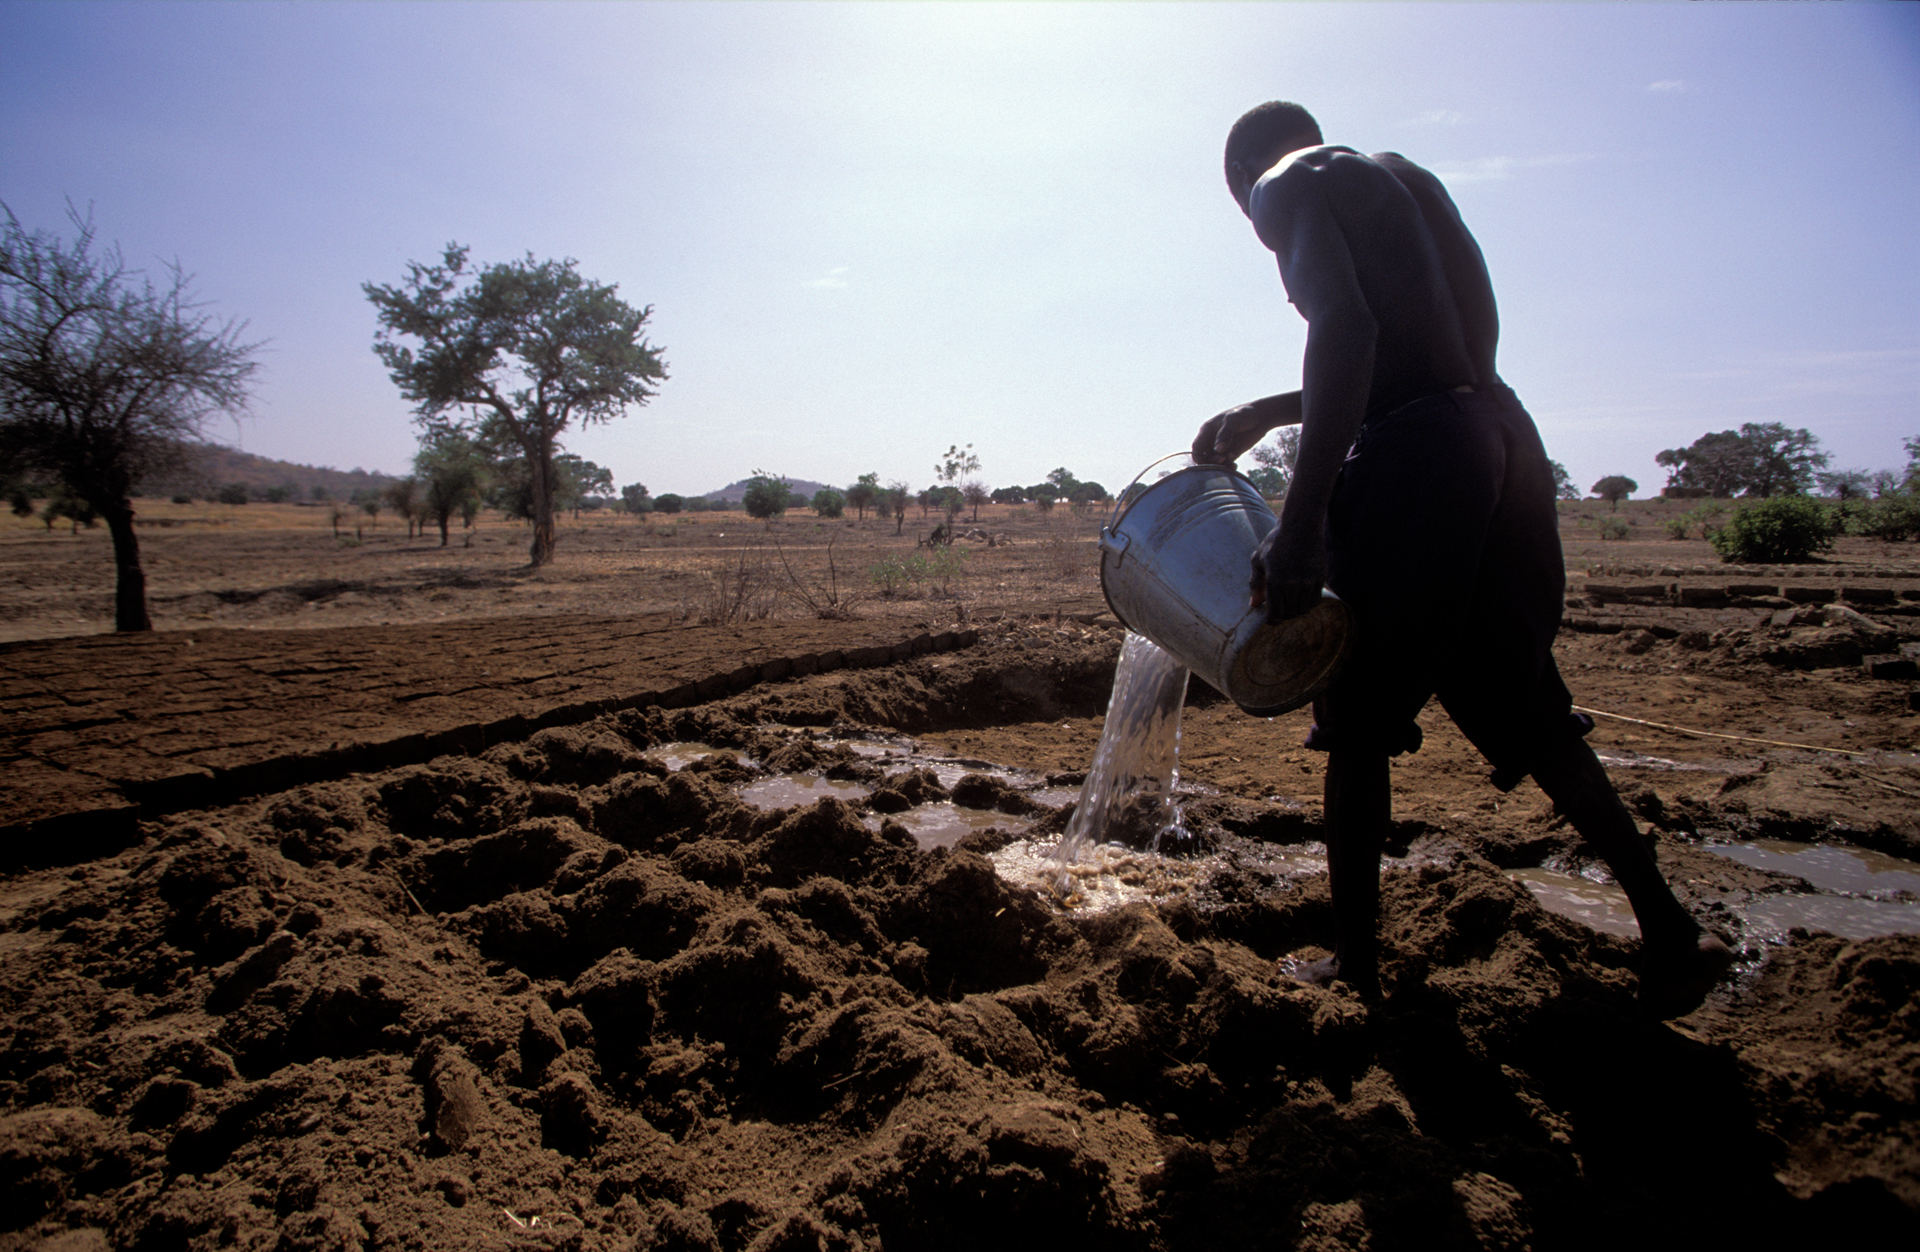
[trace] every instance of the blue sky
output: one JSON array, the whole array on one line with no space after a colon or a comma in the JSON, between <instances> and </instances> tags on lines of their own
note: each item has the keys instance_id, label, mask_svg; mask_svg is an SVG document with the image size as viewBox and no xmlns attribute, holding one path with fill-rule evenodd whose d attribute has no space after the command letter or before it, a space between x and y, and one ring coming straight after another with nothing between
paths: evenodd
<instances>
[{"instance_id":1,"label":"blue sky","mask_svg":"<svg viewBox=\"0 0 1920 1252\"><path fill-rule=\"evenodd\" d=\"M713 490L758 468L840 484L868 471L923 487L948 444L972 442L989 484L1034 483L1057 465L1117 488L1223 406L1297 385L1303 333L1266 254L1224 190L1218 151L1233 118L1262 99L1293 98L1314 110L1331 142L1402 152L1443 176L1486 252L1502 307L1501 367L1580 486L1619 472L1656 491L1655 452L1749 420L1809 427L1841 467L1895 467L1920 411L1920 5L1232 4L32 4L0 5L0 196L29 227L62 229L65 199L92 206L99 234L141 265L178 258L217 312L243 317L268 345L252 417L214 433L263 456L401 472L415 449L409 412L370 350L376 323L361 290L460 240L479 262L564 255L653 313L671 376L653 404L568 439L570 448L659 493Z\"/></svg>"}]
</instances>

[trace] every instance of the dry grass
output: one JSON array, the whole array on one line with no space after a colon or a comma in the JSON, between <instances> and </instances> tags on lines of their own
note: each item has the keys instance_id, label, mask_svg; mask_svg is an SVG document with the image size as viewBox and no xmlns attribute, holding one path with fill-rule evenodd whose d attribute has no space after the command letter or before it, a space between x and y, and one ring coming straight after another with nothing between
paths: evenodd
<instances>
[{"instance_id":1,"label":"dry grass","mask_svg":"<svg viewBox=\"0 0 1920 1252\"><path fill-rule=\"evenodd\" d=\"M933 622L986 611L1097 611L1101 603L1096 539L1107 512L990 505L981 508L977 528L1011 544L959 542L965 555L943 583L930 573L897 581L890 596L873 579L876 566L912 563L937 518L912 515L898 535L891 520L834 520L793 513L768 526L734 510L645 519L599 512L561 518L556 563L538 570L528 569L526 525L487 514L443 550L436 530L411 538L396 516L360 521L362 540L334 539L325 506L253 504L238 506L137 501L154 620L161 630L212 624L258 628L416 622L484 616L669 614L687 620L889 618ZM0 640L91 633L111 627L113 558L104 526L77 534L0 514ZM1564 504L1561 531L1570 571L1672 565L1725 569L1705 541L1670 539L1665 522L1694 502L1623 502L1618 514L1631 522L1626 539L1601 539L1598 522L1613 513L1603 501ZM1920 546L1846 538L1829 557L1833 562L1920 567Z\"/></svg>"}]
</instances>

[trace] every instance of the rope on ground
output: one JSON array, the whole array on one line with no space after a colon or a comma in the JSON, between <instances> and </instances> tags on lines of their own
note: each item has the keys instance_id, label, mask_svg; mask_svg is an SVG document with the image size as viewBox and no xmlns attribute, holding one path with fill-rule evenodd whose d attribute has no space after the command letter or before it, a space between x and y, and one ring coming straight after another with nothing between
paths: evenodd
<instances>
[{"instance_id":1,"label":"rope on ground","mask_svg":"<svg viewBox=\"0 0 1920 1252\"><path fill-rule=\"evenodd\" d=\"M1835 749L1719 732L1714 732L1672 725L1579 706L1573 706L1576 711L1593 715L1676 732L1689 735L1711 737L1798 750L1852 756L1864 754L1865 749Z\"/></svg>"}]
</instances>

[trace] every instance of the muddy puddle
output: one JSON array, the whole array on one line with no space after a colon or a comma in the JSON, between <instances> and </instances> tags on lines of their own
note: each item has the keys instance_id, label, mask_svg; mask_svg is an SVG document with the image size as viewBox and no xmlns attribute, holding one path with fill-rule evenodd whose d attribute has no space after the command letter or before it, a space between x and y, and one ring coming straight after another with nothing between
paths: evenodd
<instances>
[{"instance_id":1,"label":"muddy puddle","mask_svg":"<svg viewBox=\"0 0 1920 1252\"><path fill-rule=\"evenodd\" d=\"M1920 933L1920 864L1867 849L1836 845L1812 845L1776 840L1758 840L1746 843L1709 846L1708 850L1735 862L1787 878L1787 890L1757 896L1741 909L1750 936L1779 942L1793 930L1820 931L1855 940L1890 934Z\"/></svg>"},{"instance_id":2,"label":"muddy puddle","mask_svg":"<svg viewBox=\"0 0 1920 1252\"><path fill-rule=\"evenodd\" d=\"M1275 893L1297 890L1326 872L1325 849L1320 843L1278 844L1237 836L1196 818L1192 832L1162 853L1093 840L1070 865L1056 858L1081 788L1075 774L1049 774L981 758L944 754L907 735L880 729L842 729L828 734L802 727L769 724L758 729L813 756L841 759L829 770L770 771L756 756L708 743L677 741L650 748L643 754L674 772L700 765L740 776L733 793L749 807L765 812L799 810L829 797L860 809L862 825L875 832L888 822L902 828L922 850L953 848L972 838L1007 884L1033 893L1065 914L1090 917L1141 902L1159 905L1179 900L1203 909L1219 905L1221 880L1240 885L1250 880ZM1920 863L1861 848L1760 840L1734 844L1706 842L1705 851L1765 873L1763 886L1720 890L1716 912L1748 944L1779 945L1796 930L1828 933L1849 940L1920 931ZM1640 933L1625 894L1598 868L1549 862L1505 871L1546 910L1601 932L1632 939ZM1614 768L1734 773L1734 762L1681 763L1627 751L1606 757ZM1437 842L1383 863L1388 871L1445 863L1468 849ZM1211 788L1182 781L1174 787L1173 805L1183 812L1216 796Z\"/></svg>"},{"instance_id":3,"label":"muddy puddle","mask_svg":"<svg viewBox=\"0 0 1920 1252\"><path fill-rule=\"evenodd\" d=\"M1827 844L1817 845L1775 840L1758 840L1739 844L1706 844L1706 852L1767 873L1771 879L1761 890L1725 891L1720 901L1725 913L1740 922L1747 940L1778 945L1795 931L1822 932L1852 940L1920 931L1920 864L1867 849ZM1507 871L1509 878L1524 885L1546 909L1605 932L1637 939L1639 931L1624 891L1602 879L1542 867Z\"/></svg>"}]
</instances>

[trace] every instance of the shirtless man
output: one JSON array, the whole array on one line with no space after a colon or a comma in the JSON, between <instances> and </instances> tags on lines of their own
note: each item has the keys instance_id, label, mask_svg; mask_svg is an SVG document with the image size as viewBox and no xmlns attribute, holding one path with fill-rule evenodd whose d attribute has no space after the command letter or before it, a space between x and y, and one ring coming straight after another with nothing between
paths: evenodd
<instances>
[{"instance_id":1,"label":"shirtless man","mask_svg":"<svg viewBox=\"0 0 1920 1252\"><path fill-rule=\"evenodd\" d=\"M1680 906L1584 736L1593 723L1574 712L1550 650L1561 616L1565 582L1551 470L1532 419L1496 373L1497 312L1482 254L1439 179L1395 153L1366 156L1324 143L1315 120L1297 105L1276 102L1253 109L1235 125L1225 146L1228 187L1277 261L1289 298L1309 324L1300 390L1231 408L1203 424L1191 449L1197 462L1230 464L1278 425L1302 424L1298 460L1279 524L1252 557L1251 601L1276 621L1306 612L1327 586L1352 607L1358 635L1353 660L1316 707L1308 746L1327 751L1325 818L1336 923L1336 955L1300 971L1309 982L1343 981L1367 996L1378 992L1379 864L1390 820L1389 757L1421 746L1415 716L1433 694L1493 767L1492 781L1506 791L1530 774L1608 864L1632 903L1642 932L1641 1000L1663 1018L1690 1012L1731 965L1731 953Z\"/></svg>"}]
</instances>

